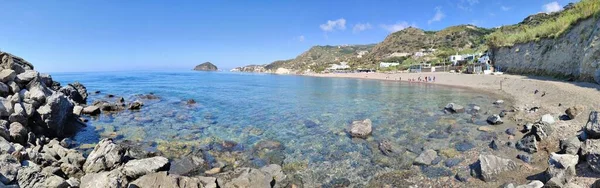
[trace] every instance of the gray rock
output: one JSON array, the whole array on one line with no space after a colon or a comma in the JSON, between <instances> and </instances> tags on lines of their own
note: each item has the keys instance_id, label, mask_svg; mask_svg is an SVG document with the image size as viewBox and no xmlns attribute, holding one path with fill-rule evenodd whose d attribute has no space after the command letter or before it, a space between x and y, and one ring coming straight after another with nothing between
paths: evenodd
<instances>
[{"instance_id":1,"label":"gray rock","mask_svg":"<svg viewBox=\"0 0 600 188\"><path fill-rule=\"evenodd\" d=\"M576 119L574 118L584 112L586 109L586 107L582 105L574 105L576 106L569 107L565 112L570 119Z\"/></svg>"},{"instance_id":2,"label":"gray rock","mask_svg":"<svg viewBox=\"0 0 600 188\"><path fill-rule=\"evenodd\" d=\"M530 153L534 153L538 151L537 141L535 135L531 134L527 134L529 135L526 135L515 144L517 145L515 145L517 149Z\"/></svg>"},{"instance_id":3,"label":"gray rock","mask_svg":"<svg viewBox=\"0 0 600 188\"><path fill-rule=\"evenodd\" d=\"M0 154L11 154L15 151L16 151L12 144L8 141L2 137L0 137Z\"/></svg>"},{"instance_id":4,"label":"gray rock","mask_svg":"<svg viewBox=\"0 0 600 188\"><path fill-rule=\"evenodd\" d=\"M515 188L514 184L512 183L509 183L502 185L501 188Z\"/></svg>"},{"instance_id":5,"label":"gray rock","mask_svg":"<svg viewBox=\"0 0 600 188\"><path fill-rule=\"evenodd\" d=\"M554 117L550 114L546 114L542 116L540 120L540 122L545 123L549 125L551 125L555 123L555 121Z\"/></svg>"},{"instance_id":6,"label":"gray rock","mask_svg":"<svg viewBox=\"0 0 600 188\"><path fill-rule=\"evenodd\" d=\"M133 102L128 105L128 109L133 110L137 110L141 109L141 108L143 105L143 103L139 101L138 102L137 100Z\"/></svg>"},{"instance_id":7,"label":"gray rock","mask_svg":"<svg viewBox=\"0 0 600 188\"><path fill-rule=\"evenodd\" d=\"M66 180L58 176L54 175L45 179L42 187L55 188L68 188L69 186L69 185Z\"/></svg>"},{"instance_id":8,"label":"gray rock","mask_svg":"<svg viewBox=\"0 0 600 188\"><path fill-rule=\"evenodd\" d=\"M590 111L588 122L587 122L585 127L585 131L588 137L589 138L596 139L600 139L600 123L598 117L598 112L596 111L592 111L591 113Z\"/></svg>"},{"instance_id":9,"label":"gray rock","mask_svg":"<svg viewBox=\"0 0 600 188\"><path fill-rule=\"evenodd\" d=\"M549 166L546 172L546 179L557 178L565 183L571 181L576 174L576 170L575 166L577 165L579 157L577 155L565 154L560 154L552 153L548 162Z\"/></svg>"},{"instance_id":10,"label":"gray rock","mask_svg":"<svg viewBox=\"0 0 600 188\"><path fill-rule=\"evenodd\" d=\"M72 99L75 103L80 104L86 104L87 98L88 96L86 87L79 83L80 82L76 82L72 84L70 84L60 89L59 92L65 94L68 98Z\"/></svg>"},{"instance_id":11,"label":"gray rock","mask_svg":"<svg viewBox=\"0 0 600 188\"><path fill-rule=\"evenodd\" d=\"M370 119L367 119L363 121L354 121L351 126L349 132L350 133L352 137L362 138L366 138L371 134L372 130L372 123Z\"/></svg>"},{"instance_id":12,"label":"gray rock","mask_svg":"<svg viewBox=\"0 0 600 188\"><path fill-rule=\"evenodd\" d=\"M37 79L29 83L27 86L28 93L27 91L25 95L24 94L24 99L30 99L39 103L40 104L44 104L42 103L46 102L46 97L52 95L52 91L49 90L46 86L41 83Z\"/></svg>"},{"instance_id":13,"label":"gray rock","mask_svg":"<svg viewBox=\"0 0 600 188\"><path fill-rule=\"evenodd\" d=\"M16 178L21 165L20 164L18 160L16 158L9 154L2 154L0 157L0 167L0 183L7 184L8 184L15 180L15 178Z\"/></svg>"},{"instance_id":14,"label":"gray rock","mask_svg":"<svg viewBox=\"0 0 600 188\"><path fill-rule=\"evenodd\" d=\"M1 82L0 83L0 96L5 97L7 97L10 93L11 90L9 86Z\"/></svg>"},{"instance_id":15,"label":"gray rock","mask_svg":"<svg viewBox=\"0 0 600 188\"><path fill-rule=\"evenodd\" d=\"M109 170L115 167L122 162L124 153L125 153L124 149L113 143L112 139L103 139L96 145L94 149L88 156L83 166L83 170L87 173L91 173Z\"/></svg>"},{"instance_id":16,"label":"gray rock","mask_svg":"<svg viewBox=\"0 0 600 188\"><path fill-rule=\"evenodd\" d=\"M134 179L141 176L162 170L168 170L169 165L169 161L168 159L163 157L157 156L157 157L135 160L128 161L123 167L123 173L128 177Z\"/></svg>"},{"instance_id":17,"label":"gray rock","mask_svg":"<svg viewBox=\"0 0 600 188\"><path fill-rule=\"evenodd\" d=\"M37 165L33 165L25 167L24 167L20 169L17 177L17 181L20 186L21 187L25 188L30 187L43 187L45 179L46 179L44 175L41 172L41 168Z\"/></svg>"},{"instance_id":18,"label":"gray rock","mask_svg":"<svg viewBox=\"0 0 600 188\"><path fill-rule=\"evenodd\" d=\"M97 106L88 106L84 108L82 112L84 114L93 115L97 115L101 113L100 108Z\"/></svg>"},{"instance_id":19,"label":"gray rock","mask_svg":"<svg viewBox=\"0 0 600 188\"><path fill-rule=\"evenodd\" d=\"M138 187L142 188L149 187L179 188L193 188L197 187L212 188L217 188L216 182L216 178L203 177L197 176L199 177L189 177L169 175L165 172L158 172L156 173L152 173L141 177L129 184L129 187Z\"/></svg>"},{"instance_id":20,"label":"gray rock","mask_svg":"<svg viewBox=\"0 0 600 188\"><path fill-rule=\"evenodd\" d=\"M13 110L13 106L11 101L7 99L3 98L0 98L0 116L3 117L8 117L11 113L12 115Z\"/></svg>"},{"instance_id":21,"label":"gray rock","mask_svg":"<svg viewBox=\"0 0 600 188\"><path fill-rule=\"evenodd\" d=\"M494 102L493 103L493 104L498 105L500 105L504 103L504 101L502 100L498 100Z\"/></svg>"},{"instance_id":22,"label":"gray rock","mask_svg":"<svg viewBox=\"0 0 600 188\"><path fill-rule=\"evenodd\" d=\"M560 140L560 146L561 152L566 154L577 155L581 146L581 141L576 137L571 137L571 138Z\"/></svg>"},{"instance_id":23,"label":"gray rock","mask_svg":"<svg viewBox=\"0 0 600 188\"><path fill-rule=\"evenodd\" d=\"M445 106L445 110L446 110L452 113L464 113L465 111L464 107L462 105L458 105L453 103L450 103Z\"/></svg>"},{"instance_id":24,"label":"gray rock","mask_svg":"<svg viewBox=\"0 0 600 188\"><path fill-rule=\"evenodd\" d=\"M21 89L19 85L15 82L14 81L10 81L6 84L9 86L11 92L14 93L19 93L17 92L21 91Z\"/></svg>"},{"instance_id":25,"label":"gray rock","mask_svg":"<svg viewBox=\"0 0 600 188\"><path fill-rule=\"evenodd\" d=\"M277 165L274 166L270 165L259 170L258 169L244 168L238 168L233 171L225 173L218 174L217 181L219 185L224 188L234 188L239 187L256 188L271 187L270 183L271 183L274 179L276 183L274 187L283 187L284 185L277 184L277 182L281 182L285 180L285 176L281 171L281 167Z\"/></svg>"},{"instance_id":26,"label":"gray rock","mask_svg":"<svg viewBox=\"0 0 600 188\"><path fill-rule=\"evenodd\" d=\"M80 180L77 178L72 177L67 180L66 181L69 185L71 187L80 187Z\"/></svg>"},{"instance_id":27,"label":"gray rock","mask_svg":"<svg viewBox=\"0 0 600 188\"><path fill-rule=\"evenodd\" d=\"M516 188L542 188L544 185L541 181L535 180L527 184L523 185L516 186Z\"/></svg>"},{"instance_id":28,"label":"gray rock","mask_svg":"<svg viewBox=\"0 0 600 188\"><path fill-rule=\"evenodd\" d=\"M73 128L65 126L69 126L68 121L72 119L72 114L74 105L61 93L56 93L47 98L46 104L37 109L38 114L40 115L40 119L43 121L42 126L47 128L51 130L53 134L60 137L64 136L65 130L71 129Z\"/></svg>"},{"instance_id":29,"label":"gray rock","mask_svg":"<svg viewBox=\"0 0 600 188\"><path fill-rule=\"evenodd\" d=\"M501 158L493 155L480 155L479 157L479 161L480 169L482 180L486 181L487 182L495 180L497 175L498 175L505 172L510 171L516 170L517 166L517 165L513 160Z\"/></svg>"},{"instance_id":30,"label":"gray rock","mask_svg":"<svg viewBox=\"0 0 600 188\"><path fill-rule=\"evenodd\" d=\"M73 114L78 115L76 116L80 116L82 113L84 108L81 106L78 105L74 107L73 110Z\"/></svg>"},{"instance_id":31,"label":"gray rock","mask_svg":"<svg viewBox=\"0 0 600 188\"><path fill-rule=\"evenodd\" d=\"M32 70L35 68L30 63L21 58L5 52L0 52L0 57L1 61L0 66L3 69L11 69L13 70L18 74L25 72L27 70Z\"/></svg>"},{"instance_id":32,"label":"gray rock","mask_svg":"<svg viewBox=\"0 0 600 188\"><path fill-rule=\"evenodd\" d=\"M22 84L27 84L34 79L36 79L39 75L40 74L36 71L32 70L26 70L25 72L18 74L17 75L16 79L15 79L17 83Z\"/></svg>"},{"instance_id":33,"label":"gray rock","mask_svg":"<svg viewBox=\"0 0 600 188\"><path fill-rule=\"evenodd\" d=\"M10 132L11 139L13 142L22 143L22 144L26 142L27 140L28 135L27 134L28 132L26 128L21 124L17 122L14 122L10 124L9 132Z\"/></svg>"},{"instance_id":34,"label":"gray rock","mask_svg":"<svg viewBox=\"0 0 600 188\"><path fill-rule=\"evenodd\" d=\"M498 125L503 123L503 121L499 115L495 114L493 115L492 115L487 118L487 122L492 125Z\"/></svg>"},{"instance_id":35,"label":"gray rock","mask_svg":"<svg viewBox=\"0 0 600 188\"><path fill-rule=\"evenodd\" d=\"M14 80L16 77L16 72L10 69L2 69L4 70L0 71L0 81L4 83L7 83Z\"/></svg>"},{"instance_id":36,"label":"gray rock","mask_svg":"<svg viewBox=\"0 0 600 188\"><path fill-rule=\"evenodd\" d=\"M583 157L585 157L587 163L591 169L597 173L600 173L600 140L594 139L588 139L582 144L581 149L581 153Z\"/></svg>"},{"instance_id":37,"label":"gray rock","mask_svg":"<svg viewBox=\"0 0 600 188\"><path fill-rule=\"evenodd\" d=\"M128 182L124 174L119 169L115 169L115 170L96 173L88 173L84 175L81 179L81 183L80 188L97 188L102 187L111 188L126 187ZM154 186L148 186L151 187L160 187L159 184L154 184ZM146 185L152 185L151 183Z\"/></svg>"},{"instance_id":38,"label":"gray rock","mask_svg":"<svg viewBox=\"0 0 600 188\"><path fill-rule=\"evenodd\" d=\"M421 165L431 165L432 161L434 161L437 157L438 156L436 151L430 149L424 151L415 159L414 164Z\"/></svg>"}]
</instances>

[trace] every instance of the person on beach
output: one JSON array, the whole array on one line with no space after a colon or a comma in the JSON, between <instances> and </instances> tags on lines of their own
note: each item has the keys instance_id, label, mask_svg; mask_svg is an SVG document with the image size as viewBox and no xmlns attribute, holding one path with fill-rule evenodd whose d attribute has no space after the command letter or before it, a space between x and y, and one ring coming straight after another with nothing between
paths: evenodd
<instances>
[{"instance_id":1,"label":"person on beach","mask_svg":"<svg viewBox=\"0 0 600 188\"><path fill-rule=\"evenodd\" d=\"M428 76L425 77L425 82L428 82Z\"/></svg>"},{"instance_id":2,"label":"person on beach","mask_svg":"<svg viewBox=\"0 0 600 188\"><path fill-rule=\"evenodd\" d=\"M433 82L435 82L436 78L437 77L433 76Z\"/></svg>"}]
</instances>

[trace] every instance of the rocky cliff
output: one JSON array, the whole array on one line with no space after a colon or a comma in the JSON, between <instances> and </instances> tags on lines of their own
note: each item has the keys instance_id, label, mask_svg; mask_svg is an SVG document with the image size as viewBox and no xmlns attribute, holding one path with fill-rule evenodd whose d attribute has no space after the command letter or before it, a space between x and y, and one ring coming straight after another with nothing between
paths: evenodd
<instances>
[{"instance_id":1,"label":"rocky cliff","mask_svg":"<svg viewBox=\"0 0 600 188\"><path fill-rule=\"evenodd\" d=\"M216 66L213 64L209 62L204 62L206 63L203 63L199 65L198 65L193 69L196 71L216 71L218 70L217 66Z\"/></svg>"},{"instance_id":2,"label":"rocky cliff","mask_svg":"<svg viewBox=\"0 0 600 188\"><path fill-rule=\"evenodd\" d=\"M494 63L502 71L510 73L549 76L566 78L574 80L589 81L595 81L600 83L600 21L596 18L592 17L581 21L573 25L569 31L555 38L549 37L530 42L517 44L513 46L492 48L493 58Z\"/></svg>"}]
</instances>

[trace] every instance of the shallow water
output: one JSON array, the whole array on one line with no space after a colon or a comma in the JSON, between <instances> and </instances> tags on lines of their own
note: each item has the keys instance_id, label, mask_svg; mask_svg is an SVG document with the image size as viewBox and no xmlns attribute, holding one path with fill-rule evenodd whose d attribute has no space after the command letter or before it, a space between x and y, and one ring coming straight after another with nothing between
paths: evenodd
<instances>
[{"instance_id":1,"label":"shallow water","mask_svg":"<svg viewBox=\"0 0 600 188\"><path fill-rule=\"evenodd\" d=\"M474 117L468 114L445 114L442 110L447 103L452 102L463 105L468 111L471 104L478 104L485 111L496 112L500 110L490 103L498 99L478 91L427 84L339 78L325 78L234 73L182 72L108 72L104 73L54 73L52 78L64 85L76 81L83 83L91 94L87 103L97 100L108 100L106 93L125 97L126 101L135 101L137 94L155 93L160 100L143 100L145 105L139 112L125 111L118 114L104 114L91 120L89 125L73 138L80 144L95 143L102 137L115 137L119 140L149 141L160 145L166 143L179 143L205 145L226 140L238 143L237 150L246 155L257 155L251 151L259 141L270 140L281 142L284 148L278 155L282 158L284 167L293 165L302 166L296 172L302 176L303 182L328 182L338 178L344 178L354 184L365 184L377 173L399 168L401 163L381 154L377 147L378 141L388 140L413 157L425 148L438 150L448 148L464 151L470 150L475 146L484 146L493 135L487 135L477 131L477 127L486 123L484 115ZM353 121L368 119L373 121L373 134L367 140L353 139L344 132ZM259 166L278 160L254 159L249 164ZM184 102L193 98L198 104L189 106ZM92 93L101 90L101 95Z\"/></svg>"}]
</instances>

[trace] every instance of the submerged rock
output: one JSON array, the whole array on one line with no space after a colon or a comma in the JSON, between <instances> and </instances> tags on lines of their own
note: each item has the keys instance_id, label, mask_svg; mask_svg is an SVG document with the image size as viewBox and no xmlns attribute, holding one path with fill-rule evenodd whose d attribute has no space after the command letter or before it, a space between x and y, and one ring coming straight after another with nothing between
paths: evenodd
<instances>
[{"instance_id":1,"label":"submerged rock","mask_svg":"<svg viewBox=\"0 0 600 188\"><path fill-rule=\"evenodd\" d=\"M509 159L506 159L502 158L492 155L480 155L479 158L479 166L481 174L482 180L486 181L487 182L495 180L497 175L498 175L505 172L510 171L516 170L517 166L515 162Z\"/></svg>"},{"instance_id":2,"label":"submerged rock","mask_svg":"<svg viewBox=\"0 0 600 188\"><path fill-rule=\"evenodd\" d=\"M353 121L351 127L349 131L351 136L353 137L360 138L366 138L371 134L372 130L372 123L370 119L367 119L363 121Z\"/></svg>"},{"instance_id":3,"label":"submerged rock","mask_svg":"<svg viewBox=\"0 0 600 188\"><path fill-rule=\"evenodd\" d=\"M421 165L431 165L432 163L438 156L436 151L429 149L430 150L426 150L423 152L415 159L414 164Z\"/></svg>"},{"instance_id":4,"label":"submerged rock","mask_svg":"<svg viewBox=\"0 0 600 188\"><path fill-rule=\"evenodd\" d=\"M464 107L462 105L458 105L453 103L450 103L445 106L445 110L446 110L452 113L464 113L465 111Z\"/></svg>"},{"instance_id":5,"label":"submerged rock","mask_svg":"<svg viewBox=\"0 0 600 188\"><path fill-rule=\"evenodd\" d=\"M493 115L492 115L487 118L487 122L492 125L498 125L503 123L503 121L499 115L495 114Z\"/></svg>"}]
</instances>

